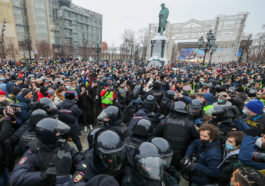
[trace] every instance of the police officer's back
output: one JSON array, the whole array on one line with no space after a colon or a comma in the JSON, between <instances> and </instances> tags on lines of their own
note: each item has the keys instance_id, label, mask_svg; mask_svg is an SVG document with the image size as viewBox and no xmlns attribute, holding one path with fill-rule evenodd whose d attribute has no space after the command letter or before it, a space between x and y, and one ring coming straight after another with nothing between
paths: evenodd
<instances>
[{"instance_id":1,"label":"police officer's back","mask_svg":"<svg viewBox=\"0 0 265 186\"><path fill-rule=\"evenodd\" d=\"M166 119L162 120L155 130L155 134L156 136L160 136L166 139L170 143L174 153L173 157L172 164L178 168L179 164L179 161L184 157L187 146L195 139L199 137L197 132L193 125L189 121L188 117L188 113L185 109L186 105L184 102L178 101L177 103L176 101L174 108L171 112Z\"/></svg>"},{"instance_id":2,"label":"police officer's back","mask_svg":"<svg viewBox=\"0 0 265 186\"><path fill-rule=\"evenodd\" d=\"M133 132L131 137L126 138L125 143L127 160L130 166L134 167L135 165L134 157L136 152L136 151L141 143L147 141L152 137L153 129L152 125L150 121L145 119L140 119L133 127Z\"/></svg>"}]
</instances>

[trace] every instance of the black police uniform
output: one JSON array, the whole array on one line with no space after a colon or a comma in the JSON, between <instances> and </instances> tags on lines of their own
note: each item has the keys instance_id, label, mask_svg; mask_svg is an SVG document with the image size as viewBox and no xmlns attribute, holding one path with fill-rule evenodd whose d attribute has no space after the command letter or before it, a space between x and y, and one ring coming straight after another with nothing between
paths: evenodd
<instances>
[{"instance_id":1,"label":"black police uniform","mask_svg":"<svg viewBox=\"0 0 265 186\"><path fill-rule=\"evenodd\" d=\"M130 166L135 167L135 162L134 158L136 151L142 142L148 141L152 136L152 131L153 133L151 122L145 119L140 119L133 128L133 133L131 137L126 138L125 143L127 160Z\"/></svg>"},{"instance_id":2,"label":"black police uniform","mask_svg":"<svg viewBox=\"0 0 265 186\"><path fill-rule=\"evenodd\" d=\"M60 176L56 176L56 172L52 171L56 165L58 158L56 157L62 157L66 154L70 154L72 161L74 165L78 165L77 171L82 172L87 165L83 162L83 156L79 154L76 150L66 143L60 147L58 147L57 142L57 133L64 134L71 129L65 124L57 120L49 118L46 118L37 123L37 137L39 138L34 140L29 143L29 150L27 151L16 165L11 175L10 179L13 186L20 185L34 186L49 185L53 185L56 183L64 182L70 179L69 175L64 178ZM57 168L56 166L56 171L58 171Z\"/></svg>"},{"instance_id":3,"label":"black police uniform","mask_svg":"<svg viewBox=\"0 0 265 186\"><path fill-rule=\"evenodd\" d=\"M185 110L185 103L181 102L176 102L175 104L174 111L170 113L166 119L162 120L155 130L154 136L160 136L166 139L170 144L172 148L174 153L172 163L177 168L179 169L179 161L184 157L186 150L186 149L190 143L191 142L195 139L199 137L198 133L192 123L190 123L188 118L188 114Z\"/></svg>"},{"instance_id":4,"label":"black police uniform","mask_svg":"<svg viewBox=\"0 0 265 186\"><path fill-rule=\"evenodd\" d=\"M85 159L88 165L85 170L85 172L84 177L79 181L85 181L85 182L89 180L93 177L99 174L105 174L110 175L116 178L116 180L120 181L122 177L123 171L122 169L123 163L125 159L125 147L121 138L119 134L115 131L102 129L96 133L94 140L95 140L93 149L87 150L84 154Z\"/></svg>"},{"instance_id":5,"label":"black police uniform","mask_svg":"<svg viewBox=\"0 0 265 186\"><path fill-rule=\"evenodd\" d=\"M163 115L167 116L169 114L170 110L172 110L174 106L174 98L176 95L176 93L174 91L170 90L169 89L165 95L164 94L162 99L161 102L160 107L160 111Z\"/></svg>"},{"instance_id":6,"label":"black police uniform","mask_svg":"<svg viewBox=\"0 0 265 186\"><path fill-rule=\"evenodd\" d=\"M98 117L98 121L101 123L103 123L98 127L104 129L109 129L114 130L119 133L119 134L124 140L127 136L127 126L123 123L121 122L120 117L120 112L118 108L119 107L113 106L109 106L100 113ZM104 121L105 118L109 119L109 121Z\"/></svg>"}]
</instances>

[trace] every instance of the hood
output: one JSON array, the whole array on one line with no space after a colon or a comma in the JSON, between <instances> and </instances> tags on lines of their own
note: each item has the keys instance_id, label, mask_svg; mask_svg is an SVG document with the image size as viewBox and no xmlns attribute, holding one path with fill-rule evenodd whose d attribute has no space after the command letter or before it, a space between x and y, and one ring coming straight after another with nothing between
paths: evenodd
<instances>
[{"instance_id":1,"label":"hood","mask_svg":"<svg viewBox=\"0 0 265 186\"><path fill-rule=\"evenodd\" d=\"M203 97L206 101L206 105L212 105L214 102L214 96L210 93L205 93L204 92Z\"/></svg>"},{"instance_id":2,"label":"hood","mask_svg":"<svg viewBox=\"0 0 265 186\"><path fill-rule=\"evenodd\" d=\"M65 99L62 103L61 103L64 108L70 108L74 106L76 104L70 100Z\"/></svg>"},{"instance_id":3,"label":"hood","mask_svg":"<svg viewBox=\"0 0 265 186\"><path fill-rule=\"evenodd\" d=\"M135 116L147 116L146 112L142 109L141 109L135 113Z\"/></svg>"},{"instance_id":4,"label":"hood","mask_svg":"<svg viewBox=\"0 0 265 186\"><path fill-rule=\"evenodd\" d=\"M16 101L23 102L27 102L28 104L29 100L25 98L24 98L22 94L18 94L20 95L17 95L16 99L18 100Z\"/></svg>"},{"instance_id":5,"label":"hood","mask_svg":"<svg viewBox=\"0 0 265 186\"><path fill-rule=\"evenodd\" d=\"M10 82L12 83L8 83L6 86L7 93L11 93L12 91L13 86L14 88L14 83Z\"/></svg>"}]
</instances>

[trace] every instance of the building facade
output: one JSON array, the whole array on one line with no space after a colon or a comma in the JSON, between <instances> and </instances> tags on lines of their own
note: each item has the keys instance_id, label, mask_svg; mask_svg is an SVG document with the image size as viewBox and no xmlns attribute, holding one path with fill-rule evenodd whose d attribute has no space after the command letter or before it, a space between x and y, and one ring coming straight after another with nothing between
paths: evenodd
<instances>
[{"instance_id":1,"label":"building facade","mask_svg":"<svg viewBox=\"0 0 265 186\"><path fill-rule=\"evenodd\" d=\"M102 43L102 15L75 5L69 0L0 0L0 26L3 25L4 19L6 22L6 29L4 37L4 43L5 53L11 58L22 58L45 57L58 55L69 56L89 56L88 50L96 50L98 43ZM13 54L8 54L10 53L11 48L13 50Z\"/></svg>"},{"instance_id":2,"label":"building facade","mask_svg":"<svg viewBox=\"0 0 265 186\"><path fill-rule=\"evenodd\" d=\"M10 0L0 0L0 32L1 30L0 39L0 57L9 59L14 58L19 58L20 54L19 55L18 44L18 36L16 30L16 26L12 1ZM4 29L3 31L3 27L5 27Z\"/></svg>"},{"instance_id":3,"label":"building facade","mask_svg":"<svg viewBox=\"0 0 265 186\"><path fill-rule=\"evenodd\" d=\"M98 46L98 44L102 42L102 15L92 11L83 8L76 5L72 4L70 0L58 0L60 1L49 0L50 19L51 41L52 47L57 55L70 56L75 56L79 55L81 56L88 57L91 51L95 51Z\"/></svg>"}]
</instances>

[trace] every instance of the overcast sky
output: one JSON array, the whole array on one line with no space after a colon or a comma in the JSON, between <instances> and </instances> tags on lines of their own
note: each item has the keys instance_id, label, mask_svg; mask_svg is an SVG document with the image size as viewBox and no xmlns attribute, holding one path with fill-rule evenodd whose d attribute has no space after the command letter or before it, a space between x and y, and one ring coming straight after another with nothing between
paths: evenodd
<instances>
[{"instance_id":1,"label":"overcast sky","mask_svg":"<svg viewBox=\"0 0 265 186\"><path fill-rule=\"evenodd\" d=\"M236 14L240 12L249 12L249 14L244 32L247 33L257 33L261 30L261 26L265 23L265 0L162 0L164 1L158 0L72 0L73 3L99 13L103 14L103 41L107 42L110 47L114 43L117 47L121 42L121 35L125 29L131 29L137 32L141 29L148 26L149 23L154 22L158 22L158 15L161 8L160 5L163 1L169 9L170 13L168 21L172 23L176 23L185 22L191 19L196 19L200 20L213 19L218 15L223 14Z\"/></svg>"}]
</instances>

